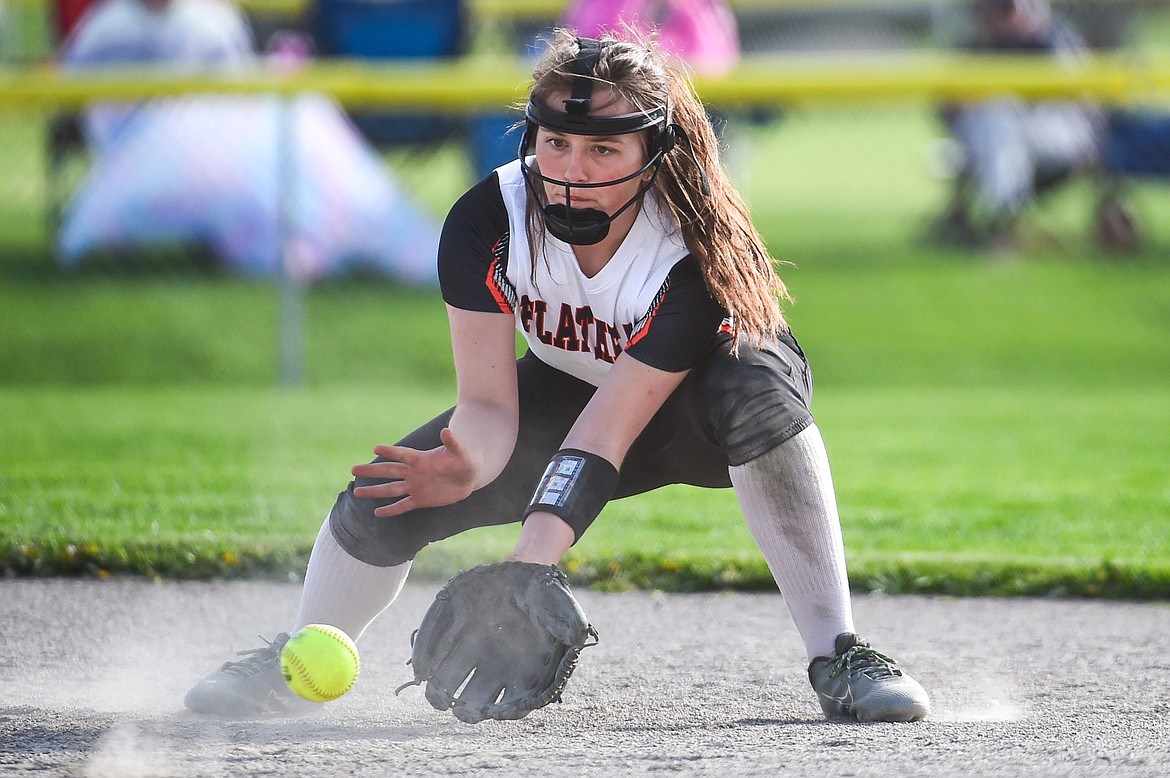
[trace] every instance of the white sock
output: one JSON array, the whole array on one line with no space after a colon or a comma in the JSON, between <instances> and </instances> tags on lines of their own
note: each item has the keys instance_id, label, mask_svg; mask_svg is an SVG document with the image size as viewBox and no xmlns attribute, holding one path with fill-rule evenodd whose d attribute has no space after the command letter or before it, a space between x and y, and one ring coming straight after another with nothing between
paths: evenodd
<instances>
[{"instance_id":1,"label":"white sock","mask_svg":"<svg viewBox=\"0 0 1170 778\"><path fill-rule=\"evenodd\" d=\"M356 641L372 621L393 602L403 587L411 566L410 561L391 567L379 567L362 562L348 554L333 537L327 518L317 536L308 565L295 630L312 623L324 623L340 628Z\"/></svg>"},{"instance_id":2,"label":"white sock","mask_svg":"<svg viewBox=\"0 0 1170 778\"><path fill-rule=\"evenodd\" d=\"M841 529L827 454L818 428L814 425L746 464L728 469L747 525L783 595L810 659L820 656L833 656L836 635L854 630Z\"/></svg>"}]
</instances>

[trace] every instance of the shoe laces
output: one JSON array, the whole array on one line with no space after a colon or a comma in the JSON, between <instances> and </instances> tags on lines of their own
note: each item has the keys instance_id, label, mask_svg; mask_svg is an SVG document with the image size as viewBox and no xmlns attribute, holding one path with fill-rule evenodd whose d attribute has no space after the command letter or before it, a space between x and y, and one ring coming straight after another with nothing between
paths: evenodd
<instances>
[{"instance_id":1,"label":"shoe laces","mask_svg":"<svg viewBox=\"0 0 1170 778\"><path fill-rule=\"evenodd\" d=\"M237 656L246 656L247 658L240 660L227 662L221 668L221 672L230 673L242 676L252 675L267 671L274 667L283 646L288 641L288 636L282 633L272 641L267 641L263 636L259 636L267 645L261 648L249 649L237 652Z\"/></svg>"},{"instance_id":2,"label":"shoe laces","mask_svg":"<svg viewBox=\"0 0 1170 778\"><path fill-rule=\"evenodd\" d=\"M901 676L903 672L895 667L897 661L865 644L857 644L852 646L834 660L831 665L830 676L836 676L844 672L851 678L856 678L863 675L873 680L878 680L894 677Z\"/></svg>"}]
</instances>

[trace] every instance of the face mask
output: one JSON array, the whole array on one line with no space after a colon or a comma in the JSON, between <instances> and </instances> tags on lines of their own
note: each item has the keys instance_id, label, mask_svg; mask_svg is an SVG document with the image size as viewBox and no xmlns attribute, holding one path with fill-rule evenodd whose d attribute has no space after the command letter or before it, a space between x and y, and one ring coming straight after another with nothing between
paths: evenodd
<instances>
[{"instance_id":1,"label":"face mask","mask_svg":"<svg viewBox=\"0 0 1170 778\"><path fill-rule=\"evenodd\" d=\"M613 186L653 172L630 199L611 215L594 208L572 208L567 205L542 205L541 212L547 229L555 237L572 245L594 245L606 237L613 221L637 202L652 186L661 168L664 155L674 148L678 138L682 138L690 151L691 159L699 166L694 150L681 126L667 123L666 106L619 116L590 116L595 72L602 46L609 43L581 37L578 58L569 65L577 75L564 111L558 111L530 99L526 108L527 126L520 143L518 154L526 186L538 204L542 202L535 180L564 188L566 203L572 203L572 190ZM528 164L525 154L538 126L557 132L577 135L606 136L651 131L656 135L650 159L637 171L618 179L596 183L576 184L546 176ZM710 193L706 176L700 165L704 194Z\"/></svg>"}]
</instances>

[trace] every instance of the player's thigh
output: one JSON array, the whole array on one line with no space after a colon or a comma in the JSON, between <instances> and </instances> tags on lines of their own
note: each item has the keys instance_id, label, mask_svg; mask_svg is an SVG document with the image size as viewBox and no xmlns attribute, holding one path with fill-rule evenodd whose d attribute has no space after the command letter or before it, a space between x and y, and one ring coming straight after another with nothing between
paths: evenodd
<instances>
[{"instance_id":1,"label":"player's thigh","mask_svg":"<svg viewBox=\"0 0 1170 778\"><path fill-rule=\"evenodd\" d=\"M616 497L623 497L676 483L716 488L729 487L728 465L740 465L770 450L813 423L809 407L813 382L808 363L797 341L786 335L755 348L741 347L739 355L731 355L727 338L683 381L632 446L623 464Z\"/></svg>"},{"instance_id":2,"label":"player's thigh","mask_svg":"<svg viewBox=\"0 0 1170 778\"><path fill-rule=\"evenodd\" d=\"M792 336L785 333L756 347L742 346L738 355L732 355L725 349L718 349L695 371L695 390L701 403L707 428L726 454L727 464L737 466L760 456L812 424L813 418L810 409L813 381L811 370L802 349Z\"/></svg>"}]
</instances>

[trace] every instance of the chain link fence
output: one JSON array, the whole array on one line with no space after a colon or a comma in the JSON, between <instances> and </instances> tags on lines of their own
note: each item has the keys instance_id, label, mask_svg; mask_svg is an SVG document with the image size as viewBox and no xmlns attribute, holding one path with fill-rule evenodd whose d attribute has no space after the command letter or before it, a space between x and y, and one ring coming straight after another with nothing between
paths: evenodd
<instances>
[{"instance_id":1,"label":"chain link fence","mask_svg":"<svg viewBox=\"0 0 1170 778\"><path fill-rule=\"evenodd\" d=\"M283 271L307 281L336 273L376 275L410 283L433 283L433 251L444 210L483 172L515 155L516 136L507 134L513 118L504 111L446 106L441 115L402 112L369 79L344 104L319 93L282 97L255 93L182 95L133 105L107 100L81 105L49 96L37 103L0 102L0 261L44 269L94 267L134 273L154 266L214 269L273 276ZM788 104L768 92L766 69L757 72L761 99L737 98L722 115L727 164L757 210L785 227L796 227L783 210L838 212L845 201L862 212L890 214L890 180L912 178L919 186L895 186L905 201L900 216L921 218L946 207L954 170L935 107L921 93L903 101L898 89L914 91L913 83L883 83L872 100L849 88L807 104ZM744 0L734 5L745 57L815 54L840 65L861 51L874 62L908 53L948 52L972 30L969 4L939 0L844 0L832 3ZM1170 52L1170 6L1157 0L1078 0L1057 4L1057 10L1076 22L1093 45L1108 56L1144 61ZM1137 188L1160 188L1170 177L1169 101L1120 106L1117 125L1132 141L1110 170L1098 169L1090 178L1091 198L1121 202ZM451 57L490 51L515 58L558 13L559 3L493 3L480 0L464 8ZM269 51L258 72L287 66L291 57L331 58L337 54L320 36L320 3L253 3L244 6L255 47ZM7 0L0 15L0 54L15 83L52 58L60 35L60 4ZM773 163L800 198L777 200ZM122 83L152 79L155 71L122 71ZM109 126L135 129L112 145ZM793 71L798 78L825 79L824 73ZM1096 219L1093 202L1077 218ZM854 159L853 149L872 149L870 157Z\"/></svg>"}]
</instances>

